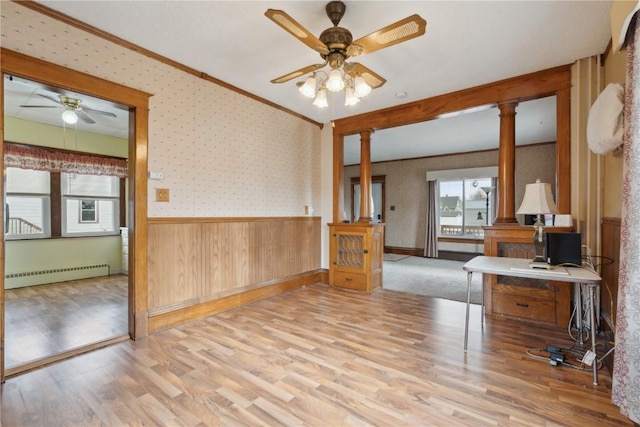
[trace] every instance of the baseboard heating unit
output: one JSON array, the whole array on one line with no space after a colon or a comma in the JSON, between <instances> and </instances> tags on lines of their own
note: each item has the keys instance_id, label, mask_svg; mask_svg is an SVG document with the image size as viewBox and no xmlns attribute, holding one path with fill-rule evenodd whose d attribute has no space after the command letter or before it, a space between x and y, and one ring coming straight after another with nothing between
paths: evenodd
<instances>
[{"instance_id":1,"label":"baseboard heating unit","mask_svg":"<svg viewBox=\"0 0 640 427\"><path fill-rule=\"evenodd\" d=\"M58 282L104 276L110 275L110 266L106 263L95 263L97 264L46 269L26 272L8 273L5 276L5 288L9 289Z\"/></svg>"}]
</instances>

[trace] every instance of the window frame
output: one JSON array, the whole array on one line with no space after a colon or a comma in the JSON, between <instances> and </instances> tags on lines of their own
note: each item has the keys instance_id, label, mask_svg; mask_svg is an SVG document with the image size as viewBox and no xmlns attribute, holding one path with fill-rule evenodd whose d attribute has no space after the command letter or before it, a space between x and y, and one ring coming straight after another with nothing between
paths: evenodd
<instances>
[{"instance_id":1,"label":"window frame","mask_svg":"<svg viewBox=\"0 0 640 427\"><path fill-rule=\"evenodd\" d=\"M59 183L61 206L61 233L62 237L86 237L116 235L120 233L120 207L122 186L120 182L121 178L103 175L83 175L86 176L97 176L114 178L118 181L112 189L118 193L112 196L97 196L92 194L88 195L81 191L77 194L72 193L66 194L63 189L66 183L64 176L67 175L71 177L76 174L62 172L60 174L60 185ZM69 222L68 224L69 214L74 215L67 210L69 201L78 201L78 206L77 208L79 213L78 224L99 224L99 201L107 201L113 203L111 218L113 221L113 230L103 231L68 231ZM95 203L95 221L81 221L82 209L82 202L86 200L93 200Z\"/></svg>"},{"instance_id":2,"label":"window frame","mask_svg":"<svg viewBox=\"0 0 640 427\"><path fill-rule=\"evenodd\" d=\"M5 193L5 217L6 221L5 226L5 240L10 241L40 239L46 239L51 238L52 229L51 226L51 194L35 193ZM8 234L10 218L10 216L7 212L6 208L8 204L7 201L9 197L20 198L42 199L42 224L43 233L25 234ZM10 211L10 205L9 206L9 213Z\"/></svg>"},{"instance_id":3,"label":"window frame","mask_svg":"<svg viewBox=\"0 0 640 427\"><path fill-rule=\"evenodd\" d=\"M113 197L79 196L67 196L63 195L61 183L62 183L61 172L47 172L50 176L50 190L49 194L31 193L9 193L5 191L5 203L8 197L41 197L46 198L43 210L43 223L45 232L41 234L15 235L11 235L5 234L5 240L18 241L27 240L61 238L88 237L95 237L119 235L121 226L126 222L126 214L125 210L126 206L124 202L126 185L126 178L118 178L118 195ZM114 205L114 210L113 214L114 226L112 231L102 232L79 232L67 233L65 222L66 215L65 198L71 198L79 200L96 200L96 219L99 219L98 200L106 200L113 201ZM7 215L7 222L10 220Z\"/></svg>"}]
</instances>

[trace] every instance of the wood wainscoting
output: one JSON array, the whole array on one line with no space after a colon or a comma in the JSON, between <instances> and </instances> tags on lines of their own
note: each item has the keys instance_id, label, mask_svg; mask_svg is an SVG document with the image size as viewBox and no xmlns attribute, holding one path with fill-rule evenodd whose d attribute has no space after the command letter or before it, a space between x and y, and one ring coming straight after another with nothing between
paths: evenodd
<instances>
[{"instance_id":1,"label":"wood wainscoting","mask_svg":"<svg viewBox=\"0 0 640 427\"><path fill-rule=\"evenodd\" d=\"M148 265L149 329L151 333L269 297L319 281L328 282L327 272L321 269L321 222L319 217L268 217L264 218L150 218L148 222Z\"/></svg>"}]
</instances>

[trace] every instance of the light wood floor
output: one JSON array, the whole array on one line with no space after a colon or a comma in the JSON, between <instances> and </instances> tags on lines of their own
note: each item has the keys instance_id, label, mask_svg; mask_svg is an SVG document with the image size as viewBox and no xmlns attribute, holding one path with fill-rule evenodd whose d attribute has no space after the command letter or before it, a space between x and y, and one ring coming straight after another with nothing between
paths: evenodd
<instances>
[{"instance_id":1,"label":"light wood floor","mask_svg":"<svg viewBox=\"0 0 640 427\"><path fill-rule=\"evenodd\" d=\"M366 425L473 426L632 426L610 401L611 378L605 368L600 371L600 385L592 386L591 372L554 366L526 355L526 348L568 344L566 331L526 325L490 318L481 329L479 322L479 306L473 306L468 354L463 353L464 303L378 289L370 295L317 284L158 333L136 342L126 341L8 379L1 392L2 426L85 425L302 425L319 426Z\"/></svg>"},{"instance_id":2,"label":"light wood floor","mask_svg":"<svg viewBox=\"0 0 640 427\"><path fill-rule=\"evenodd\" d=\"M127 290L127 276L118 274L109 276L5 290L5 367L10 368L19 366L54 355L128 333Z\"/></svg>"}]
</instances>

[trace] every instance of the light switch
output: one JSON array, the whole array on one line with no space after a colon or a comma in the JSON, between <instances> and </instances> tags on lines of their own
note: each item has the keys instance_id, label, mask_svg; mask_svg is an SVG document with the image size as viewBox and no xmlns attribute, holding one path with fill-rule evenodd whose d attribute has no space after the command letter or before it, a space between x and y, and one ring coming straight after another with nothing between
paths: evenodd
<instances>
[{"instance_id":1,"label":"light switch","mask_svg":"<svg viewBox=\"0 0 640 427\"><path fill-rule=\"evenodd\" d=\"M164 177L162 172L157 172L149 171L148 174L148 178L152 180L162 180Z\"/></svg>"}]
</instances>

